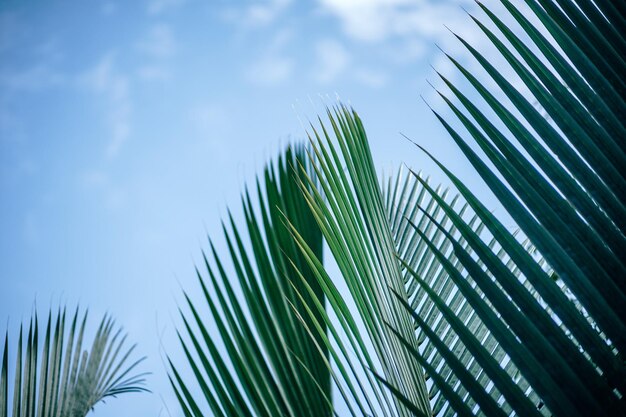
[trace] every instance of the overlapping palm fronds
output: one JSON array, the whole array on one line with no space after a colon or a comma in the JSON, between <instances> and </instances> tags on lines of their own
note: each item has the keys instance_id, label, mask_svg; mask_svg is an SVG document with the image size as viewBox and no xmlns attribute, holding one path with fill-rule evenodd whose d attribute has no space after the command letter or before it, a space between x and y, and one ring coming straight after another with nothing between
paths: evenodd
<instances>
[{"instance_id":1,"label":"overlapping palm fronds","mask_svg":"<svg viewBox=\"0 0 626 417\"><path fill-rule=\"evenodd\" d=\"M477 214L470 214L470 204L446 203L445 192L433 190L420 176L399 174L382 192L378 184L363 126L357 114L343 106L327 114L337 140L332 140L322 126L323 135L315 135L312 141L319 165L318 176L325 199L320 192L306 194L353 298L357 311L349 311L329 275L312 256L308 258L325 290L331 306L340 319L339 323L326 321L339 348L335 353L340 360L365 371L359 374L342 370L338 383L346 400L363 414L382 415L452 415L456 414L473 415L475 409L490 415L506 415L514 410L525 415L540 415L537 406L540 400L507 352L512 340L501 341L500 333L506 329L487 296L472 278L476 267L483 267L482 263L468 264L466 257L472 258L476 238L482 242L485 226ZM526 283L519 270L495 239L491 239L478 249L493 251L487 267L495 261L504 267L498 273L513 277L524 289ZM417 389L414 381L397 371L404 367L403 360L410 361L418 372L426 372L429 380L424 392L425 405L414 400ZM355 314L363 318L371 346L356 322ZM532 257L528 246L521 249L542 270L542 261ZM397 320L409 313L409 326L403 329ZM397 402L389 401L383 386L390 388ZM463 234L462 239L450 241L449 236ZM485 316L496 323L494 329L485 320ZM305 242L299 239L302 249L308 254ZM342 347L341 340L347 340L349 348ZM467 298L468 292L475 295L470 302ZM529 294L536 300L536 293L533 289ZM389 246L382 245L386 237ZM375 378L367 378L372 371Z\"/></svg>"},{"instance_id":2,"label":"overlapping palm fronds","mask_svg":"<svg viewBox=\"0 0 626 417\"><path fill-rule=\"evenodd\" d=\"M387 193L388 219L378 215L379 191L364 130L357 114L342 106L329 115L338 146L325 134L312 139L316 159L320 161L318 175L325 198L319 193L305 192L354 299L359 315L372 321L364 322L375 349L368 349L352 311L346 308L327 272L310 255L309 260L329 299L329 304L342 319L339 325L326 321L334 338L342 328L363 369L370 369L380 379L378 364L385 378L383 382L398 400L393 408L371 380L367 381L368 388L376 397L354 388L358 375L342 372L346 400L355 402L365 414L472 415L476 413L488 415L620 415L623 364L616 346L598 329L594 320L570 291L565 280L555 274L531 248L503 226L451 172L442 167L466 201L455 209L456 197L450 202L415 173L402 181L399 177ZM422 404L411 399L410 385L396 379L403 360L398 353L379 352L375 340L383 340L385 330L389 332L428 375L432 410L419 408ZM381 269L380 262L387 262L380 248L386 234L393 236L388 252L404 271L400 286L393 287L389 280L389 269ZM397 318L405 311L410 313L419 332L402 332L398 324L382 318L382 307ZM343 348L337 351L348 364L351 352ZM306 244L299 238L300 247L307 253ZM378 363L371 360L372 350L378 357Z\"/></svg>"},{"instance_id":3,"label":"overlapping palm fronds","mask_svg":"<svg viewBox=\"0 0 626 417\"><path fill-rule=\"evenodd\" d=\"M623 6L609 1L571 0L525 0L530 17L508 0L501 0L516 27L509 27L485 5L479 4L490 24L471 16L529 92L519 92L506 74L461 37L457 37L501 91L491 92L481 80L451 56L447 56L476 92L470 94L441 74L447 91L438 92L456 119L454 123L434 110L436 116L517 225L512 231L442 162L423 149L449 178L454 190L450 193L434 188L419 174L398 175L383 192L376 174L365 131L358 114L342 105L328 112L328 123L310 129L310 164L298 159L301 203L310 206L310 222L316 221L318 237L314 240L291 214L283 211L296 247L282 261L294 267L286 280L279 280L284 314L299 321L313 351L322 352L321 361L301 362L304 370L325 369L325 378L332 378L351 415L400 416L464 415L583 416L626 415L626 369L624 359L626 344L626 154L626 81L626 23ZM252 335L215 254L218 275L208 268L221 311L216 309L213 295L204 290L239 379L226 380L227 366L219 360L219 350L210 347L213 362L202 363L214 387L202 386L217 415L291 415L291 408L280 409L280 398L299 398L302 405L311 398L298 391L295 395L253 384L258 374L273 382L273 371L257 368L265 357L272 366L283 362L255 350L266 349L267 340ZM276 322L271 309L251 309L261 303L250 301L255 279L234 225L230 247L251 317L257 328ZM326 269L319 254L322 234L339 268L339 277ZM180 395L188 416L201 415L189 392L175 372ZM254 216L248 213L248 229L259 229ZM252 252L266 253L261 237ZM279 223L263 221L268 234ZM294 373L292 383L304 377Z\"/></svg>"},{"instance_id":4,"label":"overlapping palm fronds","mask_svg":"<svg viewBox=\"0 0 626 417\"><path fill-rule=\"evenodd\" d=\"M445 415L457 412L459 407L453 407L444 391L448 387L469 410L473 409L477 402L462 383L457 385L459 378L451 367L463 367L494 400L487 400L483 393L482 401L497 405L508 415L512 409L507 399L516 403L518 407L517 412L522 415L537 415L535 404L540 401L515 364L509 360L505 350L468 301L457 288L446 267L451 266L461 274L466 275L464 264L455 254L455 248L447 236L462 234L458 241L458 248L471 253L471 244L463 238L463 234L470 234L470 239L484 236L485 225L466 203L461 204L458 194L448 201L448 191L434 190L424 178L414 172L404 175L402 169L394 181L390 181L386 192L393 233L398 249L398 255L405 266L405 282L407 286L408 301L405 305L415 317L421 349L419 354L428 359L428 365L434 370L440 368L436 376L432 370L433 382L430 392L434 415ZM494 259L500 260L506 267L505 274L519 278L521 272L494 238L488 238L485 246L493 251ZM480 296L485 297L468 274L465 278L471 288L477 291ZM522 250L529 254L534 251L527 242ZM502 384L488 384L493 379L501 380ZM450 357L450 352L456 352L456 358ZM538 259L538 267L543 265L542 259ZM443 383L447 385L443 389L439 386ZM443 262L438 257L442 257L447 261Z\"/></svg>"},{"instance_id":5,"label":"overlapping palm fronds","mask_svg":"<svg viewBox=\"0 0 626 417\"><path fill-rule=\"evenodd\" d=\"M455 59L449 57L485 101L492 113L486 114L445 77L441 76L464 110L442 93L444 100L496 170L494 172L446 119L435 113L467 157L550 267L546 266L490 212L452 172L436 160L465 200L461 210L434 191L421 177L414 177L427 192L428 199L389 213L399 256L407 274L404 290L388 284L398 300L413 316L421 344L389 323L384 322L422 366L432 381L433 413L444 415L623 415L626 374L623 358L626 242L624 236L624 141L624 81L614 72L624 73L623 19L608 2L526 1L559 46L558 50L510 1L502 2L542 56L537 56L502 21L481 4L482 9L502 34L503 40L474 18L546 112L549 121L489 61L459 36L463 43L509 99L512 107L504 104ZM343 157L338 160L330 142L319 146L318 156L340 173L346 164L351 187L333 189L328 209L320 208L320 223L329 222L343 203L355 198L362 212L356 211L351 216L366 218L377 211L367 204L375 199L375 172L369 168L367 140L357 115L342 107L329 117ZM387 241L368 224L362 233L332 222L328 235L339 241L351 242L356 238ZM409 397L404 383L392 371L403 368L404 359L398 358L385 382L401 403L414 410L423 405ZM374 279L386 283L393 274L379 272ZM491 114L495 115L507 130L498 129ZM471 227L476 217L484 233ZM336 180L331 175L323 178L330 187ZM433 211L432 204L443 212L439 218ZM324 200L310 201L323 208ZM419 212L419 222L408 213ZM382 262L379 252L373 262ZM409 241L417 242L411 251Z\"/></svg>"},{"instance_id":6,"label":"overlapping palm fronds","mask_svg":"<svg viewBox=\"0 0 626 417\"><path fill-rule=\"evenodd\" d=\"M362 414L397 415L429 414L430 407L423 369L410 352L411 347L417 349L417 341L409 313L401 305L394 292L401 294L406 298L404 279L389 225L382 195L361 121L343 108L328 114L332 128L328 132L322 123L319 131L312 127L311 146L320 188L302 187L318 222L356 307L356 311L351 312L330 276L310 253L304 240L298 239L326 294L329 304L340 319L339 323L326 322L336 343L341 347L341 360L363 372L357 373L342 369L340 385L345 391L344 398ZM387 383L398 391L399 399L394 401L370 374L372 370L383 375ZM367 389L350 382L361 377ZM395 334L400 334L409 344L407 349ZM352 354L357 355L353 366ZM342 338L347 344L342 348Z\"/></svg>"},{"instance_id":7,"label":"overlapping palm fronds","mask_svg":"<svg viewBox=\"0 0 626 417\"><path fill-rule=\"evenodd\" d=\"M27 335L21 330L17 341L16 362L13 384L9 381L9 347L14 345L7 333L4 344L0 380L0 417L85 417L100 401L126 393L148 391L143 387L145 374L133 374L135 368L144 358L128 363L135 346L125 348L126 337L108 316L104 317L97 330L91 347L85 346L84 342L87 314L79 315L78 309L69 324L66 319L66 310L54 314L50 313L46 324L43 345L41 345L41 329L36 315L30 322Z\"/></svg>"},{"instance_id":8,"label":"overlapping palm fronds","mask_svg":"<svg viewBox=\"0 0 626 417\"><path fill-rule=\"evenodd\" d=\"M204 258L207 278L198 272L203 294L210 311L211 322L205 319L197 301L186 295L189 313L181 313L186 332L179 337L195 378L193 382L180 377L181 364L171 365L171 379L186 416L206 416L210 409L214 416L328 416L332 414L331 385L328 352L322 340L325 333L324 325L312 333L305 306L324 306L324 296L285 224L285 217L309 245L316 257L322 257L322 235L300 190L300 166L309 166L303 147L288 149L275 166L271 164L265 169L263 185L257 180L257 200L252 200L247 191L244 196L245 228L238 228L230 216L230 231L223 227L229 251L226 256L217 253L211 243L211 255ZM201 394L195 394L192 387L200 387ZM229 269L226 260L232 261L233 273ZM258 215L254 208L257 203L261 207Z\"/></svg>"},{"instance_id":9,"label":"overlapping palm fronds","mask_svg":"<svg viewBox=\"0 0 626 417\"><path fill-rule=\"evenodd\" d=\"M554 415L619 415L624 412L626 372L623 359L626 316L625 310L626 242L624 235L625 158L626 130L623 123L624 107L624 80L614 75L625 71L624 54L623 17L614 14L612 2L566 1L526 1L546 30L533 27L512 2L502 0L505 6L539 53L535 53L509 28L485 6L480 6L502 35L498 36L477 19L473 18L546 112L548 120L478 51L458 37L507 97L519 116L514 113L456 60L449 58L487 103L482 109L464 95L456 85L441 76L461 106L441 93L446 103L495 169L491 170L456 129L437 113L439 119L509 213L545 258L564 286L560 288L550 275L538 269L498 223L489 228L550 310L550 314L512 279L506 279L495 264L487 269L501 286L512 313L509 319L499 310L505 322L526 349L525 358L535 358L536 363L521 373L529 376L542 370L546 374L533 385ZM478 200L449 171L445 170L474 209L489 216ZM560 51L544 36L544 32L550 32ZM493 114L506 129L495 127ZM529 158L517 150L524 149Z\"/></svg>"},{"instance_id":10,"label":"overlapping palm fronds","mask_svg":"<svg viewBox=\"0 0 626 417\"><path fill-rule=\"evenodd\" d=\"M415 230L430 247L463 296L508 355L503 365L513 362L541 401L532 400L537 410L554 415L623 415L626 375L623 359L626 315L624 311L626 242L624 235L624 148L626 133L620 115L624 114L624 83L614 72L624 72L624 37L617 32L625 20L612 12L611 2L526 1L547 30L539 30L508 0L502 2L540 53L536 55L519 37L485 6L480 6L503 36L497 36L477 19L473 18L546 112L548 120L489 61L463 39L458 37L512 103L509 108L453 57L452 61L487 104L486 112L444 76L440 76L460 105L441 93L442 98L496 170L491 169L456 128L438 114L434 113L515 221L552 268L546 271L453 173L440 164L500 248L511 258L507 266L477 233L472 232L442 198L438 202L459 233L446 233L446 238L467 274L462 274L422 231ZM525 404L511 395L505 401L519 415L530 415L532 410L519 408ZM456 358L469 352L472 340L456 332L465 345ZM503 392L503 380L490 377L485 388L492 386ZM447 400L464 408L463 414L473 412L463 396L460 401ZM560 51L542 34L547 31L552 35ZM430 222L443 232L442 221L432 218ZM510 271L512 266L523 274L518 278ZM407 268L416 279L423 281L418 272ZM493 114L506 129L495 126ZM415 313L416 322L423 323L423 317ZM461 246L461 239L467 243L471 252ZM439 348L440 354L449 347L445 344ZM481 352L472 353L477 363ZM488 416L496 413L481 408Z\"/></svg>"}]
</instances>

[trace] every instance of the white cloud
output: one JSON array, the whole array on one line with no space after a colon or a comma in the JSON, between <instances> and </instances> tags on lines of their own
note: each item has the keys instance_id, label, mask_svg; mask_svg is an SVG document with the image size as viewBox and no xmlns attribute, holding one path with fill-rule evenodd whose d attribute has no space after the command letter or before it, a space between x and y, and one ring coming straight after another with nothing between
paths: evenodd
<instances>
[{"instance_id":1,"label":"white cloud","mask_svg":"<svg viewBox=\"0 0 626 417\"><path fill-rule=\"evenodd\" d=\"M145 81L161 81L165 80L169 78L170 74L167 69L160 65L145 65L138 68L137 73L139 78Z\"/></svg>"},{"instance_id":2,"label":"white cloud","mask_svg":"<svg viewBox=\"0 0 626 417\"><path fill-rule=\"evenodd\" d=\"M263 1L256 1L252 4L245 7L227 9L223 14L226 20L233 22L247 28L265 27L275 22L278 17L282 14L291 3L291 0L265 0Z\"/></svg>"},{"instance_id":3,"label":"white cloud","mask_svg":"<svg viewBox=\"0 0 626 417\"><path fill-rule=\"evenodd\" d=\"M101 5L101 12L104 16L108 16L112 15L116 13L118 9L118 5L117 4L113 2L107 1Z\"/></svg>"},{"instance_id":4,"label":"white cloud","mask_svg":"<svg viewBox=\"0 0 626 417\"><path fill-rule=\"evenodd\" d=\"M360 40L366 40L371 41L383 39L390 35L392 21L397 19L399 14L398 6L412 2L408 0L319 0L323 9L339 18L345 32L350 36Z\"/></svg>"},{"instance_id":5,"label":"white cloud","mask_svg":"<svg viewBox=\"0 0 626 417\"><path fill-rule=\"evenodd\" d=\"M148 14L155 15L162 13L167 10L181 5L184 3L184 0L152 0L148 2L147 10Z\"/></svg>"},{"instance_id":6,"label":"white cloud","mask_svg":"<svg viewBox=\"0 0 626 417\"><path fill-rule=\"evenodd\" d=\"M290 78L295 67L295 62L291 59L286 57L275 55L270 55L264 57L252 64L246 73L246 78L254 84L265 85L274 85L285 81Z\"/></svg>"},{"instance_id":7,"label":"white cloud","mask_svg":"<svg viewBox=\"0 0 626 417\"><path fill-rule=\"evenodd\" d=\"M342 44L334 40L327 39L318 42L315 46L315 53L317 66L314 70L313 77L319 82L325 84L333 81L345 71L350 62L350 54Z\"/></svg>"},{"instance_id":8,"label":"white cloud","mask_svg":"<svg viewBox=\"0 0 626 417\"><path fill-rule=\"evenodd\" d=\"M260 57L250 65L245 72L245 76L249 82L259 85L275 85L283 82L291 78L295 68L295 60L285 53L285 49L291 41L293 37L292 31L287 29L283 29L277 31L272 38L268 40Z\"/></svg>"},{"instance_id":9,"label":"white cloud","mask_svg":"<svg viewBox=\"0 0 626 417\"><path fill-rule=\"evenodd\" d=\"M460 1L443 0L435 2L424 0L319 0L323 9L339 18L346 33L353 38L366 41L380 41L396 35L440 33L443 28L443 24L464 14L460 6Z\"/></svg>"},{"instance_id":10,"label":"white cloud","mask_svg":"<svg viewBox=\"0 0 626 417\"><path fill-rule=\"evenodd\" d=\"M98 63L90 69L85 72L80 78L80 83L93 91L101 93L107 93L111 95L113 99L121 101L127 98L128 94L128 82L126 78L118 74L114 68L115 59L114 54L108 53L102 57Z\"/></svg>"},{"instance_id":11,"label":"white cloud","mask_svg":"<svg viewBox=\"0 0 626 417\"><path fill-rule=\"evenodd\" d=\"M461 6L464 5L471 10L475 9L474 1L465 0L442 0L438 1L426 0L319 0L322 10L338 19L345 35L356 41L383 44L393 41L396 62L411 61L422 56L429 45L436 43L452 48L460 48L444 25L449 27L469 41L473 41L481 34L480 30L465 13ZM399 49L398 45L406 45Z\"/></svg>"},{"instance_id":12,"label":"white cloud","mask_svg":"<svg viewBox=\"0 0 626 417\"><path fill-rule=\"evenodd\" d=\"M401 64L413 63L417 60L425 57L432 46L432 42L421 38L413 37L399 42L396 44L391 45L385 48L385 58L390 60L394 63Z\"/></svg>"},{"instance_id":13,"label":"white cloud","mask_svg":"<svg viewBox=\"0 0 626 417\"><path fill-rule=\"evenodd\" d=\"M58 72L45 63L33 65L34 66L16 71L7 72L0 74L0 83L10 89L28 91L38 91L63 84L66 80L66 76Z\"/></svg>"},{"instance_id":14,"label":"white cloud","mask_svg":"<svg viewBox=\"0 0 626 417\"><path fill-rule=\"evenodd\" d=\"M362 84L368 87L373 88L380 88L386 85L388 81L388 77L383 73L379 71L368 69L358 69L354 75L356 80Z\"/></svg>"},{"instance_id":15,"label":"white cloud","mask_svg":"<svg viewBox=\"0 0 626 417\"><path fill-rule=\"evenodd\" d=\"M275 53L279 52L285 48L292 41L294 37L294 32L290 29L283 28L276 31L276 32L267 44L266 49L269 53Z\"/></svg>"},{"instance_id":16,"label":"white cloud","mask_svg":"<svg viewBox=\"0 0 626 417\"><path fill-rule=\"evenodd\" d=\"M176 50L176 42L171 27L165 24L155 24L149 31L137 44L137 48L152 58L159 59L168 58L174 54Z\"/></svg>"},{"instance_id":17,"label":"white cloud","mask_svg":"<svg viewBox=\"0 0 626 417\"><path fill-rule=\"evenodd\" d=\"M129 91L129 81L127 77L119 73L114 67L115 63L114 54L107 54L92 68L85 72L80 78L79 83L90 91L95 92L107 98L110 103L110 110L107 116L111 131L111 136L107 144L105 151L106 156L110 158L115 157L119 152L124 143L130 135L130 121L132 109L131 101Z\"/></svg>"}]
</instances>

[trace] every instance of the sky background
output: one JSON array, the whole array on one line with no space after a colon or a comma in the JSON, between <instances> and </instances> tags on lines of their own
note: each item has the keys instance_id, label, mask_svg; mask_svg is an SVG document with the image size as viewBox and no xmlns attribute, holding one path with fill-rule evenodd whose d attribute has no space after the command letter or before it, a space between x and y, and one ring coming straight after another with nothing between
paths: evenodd
<instances>
[{"instance_id":1,"label":"sky background","mask_svg":"<svg viewBox=\"0 0 626 417\"><path fill-rule=\"evenodd\" d=\"M108 1L0 1L0 316L13 336L20 322L27 320L36 306L40 312L59 305L89 307L92 328L105 311L113 315L148 358L141 369L153 372L148 381L153 394L125 396L96 408L95 416L181 416L166 378L163 354L182 359L174 334L182 289L197 291L194 269L209 234L223 250L220 221L229 206L238 218L240 190L288 143L305 138L306 123L338 98L356 108L364 120L378 169L390 174L403 163L441 179L441 174L399 133L404 133L438 155L481 194L481 185L419 96L442 108L426 80L437 81L431 65L458 80L435 43L472 65L444 24L480 46L484 39L461 8L476 9L472 1L383 0L237 1L164 0Z\"/></svg>"}]
</instances>

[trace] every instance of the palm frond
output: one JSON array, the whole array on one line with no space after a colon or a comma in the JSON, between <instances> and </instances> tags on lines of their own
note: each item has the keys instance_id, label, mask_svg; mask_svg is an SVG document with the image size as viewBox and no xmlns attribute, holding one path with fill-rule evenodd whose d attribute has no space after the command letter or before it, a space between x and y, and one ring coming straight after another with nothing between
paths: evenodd
<instances>
[{"instance_id":1,"label":"palm frond","mask_svg":"<svg viewBox=\"0 0 626 417\"><path fill-rule=\"evenodd\" d=\"M440 76L459 104L442 92L438 92L459 123L458 128L435 111L436 117L549 265L548 270L499 222L457 177L433 157L489 232L484 236L475 232L447 201L430 188L429 194L445 212L444 221L422 209L424 215L443 235L453 250L449 253L436 247L441 244L412 221L414 231L438 259L457 289L477 314L520 373L553 415L623 415L625 372L623 359L625 266L624 207L624 125L617 115L623 114L624 97L623 80L615 75L615 69L623 69L623 39L618 32L623 20L613 22L606 6L586 1L526 1L560 48L560 52L509 0L501 0L541 55L536 55L522 40L484 5L480 6L503 36L499 37L477 18L472 17L549 116L545 118L491 62L465 40L457 36L512 104L509 108L473 74L451 56L447 56L487 104L486 112L444 76ZM408 271L422 286L452 324L454 320L453 298L440 297L417 268L405 262ZM466 345L456 355L461 358L470 348L469 339L457 321L456 332ZM597 48L606 44L606 33L619 36L600 58ZM425 324L423 312L405 303L419 323ZM505 398L515 412L527 415L531 410L522 411L512 398ZM459 133L462 126L484 157ZM490 376L490 382L501 391L502 381ZM502 256L488 244L490 238L496 243ZM451 220L456 230L446 229L445 222ZM449 260L450 254L462 265L462 269ZM471 353L478 362L479 350ZM497 127L493 115L504 128ZM439 354L447 348L439 345Z\"/></svg>"},{"instance_id":2,"label":"palm frond","mask_svg":"<svg viewBox=\"0 0 626 417\"><path fill-rule=\"evenodd\" d=\"M508 358L506 352L483 323L470 304L456 288L446 269L429 248L430 244L448 260L455 269L464 272L463 265L456 256L451 243L445 236L458 234L458 227L463 228L470 238L483 235L484 225L474 213L467 221L463 218L471 212L468 204L459 204L459 196L454 196L448 204L445 200L449 190L434 189L418 174L401 169L394 179L390 179L386 190L388 211L392 219L394 238L397 244L399 257L405 268L405 279L409 296L408 302L402 301L417 321L419 334L421 356L428 358L433 369L441 366L440 378L453 388L457 378L433 342L457 352L459 361L501 406L504 411L511 412L511 403L520 415L536 415L537 395L529 387L528 382L518 377L519 370ZM439 395L440 384L432 384L430 395L434 414L446 415L460 410L452 409L444 395ZM461 383L454 387L457 394L471 409L476 403ZM505 262L506 255L502 249L497 250L497 241L493 238L487 246L495 251L495 256ZM465 251L472 252L471 248L462 236L458 242ZM520 276L520 270L513 270L511 262L506 262L507 267L516 278ZM484 296L469 276L468 280L484 299ZM500 380L502 384L488 384L494 379ZM438 219L440 227L435 227L433 219ZM425 332L429 332L432 336L426 337Z\"/></svg>"},{"instance_id":3,"label":"palm frond","mask_svg":"<svg viewBox=\"0 0 626 417\"><path fill-rule=\"evenodd\" d=\"M362 126L356 114L343 107L328 115L333 126L346 126L345 130L334 129L348 167L345 175L328 134L323 141L318 135L312 141L316 160L320 161L317 174L324 194L305 193L359 309L372 308L363 279L388 286L376 289L395 297L396 319L402 310L410 313L419 332L410 331L403 334L377 311L370 313L374 335L382 340L380 324L399 342L405 351L432 379L433 411L439 415L482 413L489 415L543 415L556 414L583 415L587 413L620 412L616 373L621 372L619 358L607 338L597 332L594 321L576 300L572 300L541 257L533 256L533 250L502 225L451 172L441 165L467 202L455 208L458 196L448 202L443 192L432 189L425 180L412 172L411 181L397 179L386 195L388 218L377 224L393 238L390 251L404 270L399 291L387 282L388 273L373 270L383 257L367 247L384 240L372 230L373 226L354 222L372 213L347 209L364 205L371 196L361 195L364 178L376 178L361 167L351 172L350 164L357 160L352 153L367 161L370 157L363 128L350 130L349 126ZM341 327L359 342L351 344L364 367L374 368L366 345L359 340L360 327L354 325L355 315L342 303L327 273L319 266L316 273L326 292L332 309L349 324ZM384 375L385 383L397 401L395 411L380 402L375 410L393 414L407 412L420 406L405 391L407 386L392 380L398 374ZM388 367L399 367L397 355L386 357ZM366 261L372 263L373 272L363 267ZM600 364L606 365L606 374L601 374ZM369 243L355 244L358 238ZM300 246L306 251L306 245L299 239ZM379 193L372 185L370 193Z\"/></svg>"},{"instance_id":4,"label":"palm frond","mask_svg":"<svg viewBox=\"0 0 626 417\"><path fill-rule=\"evenodd\" d=\"M202 315L198 304L185 294L189 313L181 313L185 329L179 338L195 378L195 384L180 377L180 364L171 364L171 381L186 416L204 416L206 406L217 416L307 416L332 415L331 380L328 351L324 344L325 326L323 322L317 333L309 332L307 325L312 320L320 323L323 312L324 295L285 224L286 218L307 243L316 257L322 257L322 235L300 190L300 166L309 166L303 147L288 148L275 167L272 163L265 169L263 180L256 183L260 215L256 213L248 191L243 198L247 242L243 240L242 233L230 215L230 232L223 226L228 250L227 257L219 255L211 242L211 256L203 256L208 280L198 271L201 288L210 312L209 316ZM227 272L226 258L231 260L234 272ZM194 395L194 387L199 388L203 395ZM305 312L311 311L312 319Z\"/></svg>"},{"instance_id":5,"label":"palm frond","mask_svg":"<svg viewBox=\"0 0 626 417\"><path fill-rule=\"evenodd\" d=\"M84 417L100 402L107 398L126 393L148 391L144 386L144 374L135 374L134 370L144 358L128 363L136 346L125 347L126 336L122 334L121 329L117 329L113 320L107 316L103 318L97 330L90 349L83 344L87 319L87 312L81 317L77 308L67 330L66 309L48 316L42 346L38 316L31 319L27 333L21 327L17 345L17 349L14 382L12 386L13 400L9 400L9 333L5 337L0 378L0 417L28 417L32 416L49 417Z\"/></svg>"},{"instance_id":6,"label":"palm frond","mask_svg":"<svg viewBox=\"0 0 626 417\"><path fill-rule=\"evenodd\" d=\"M311 127L309 157L294 158L298 176L289 188L301 211L291 212L282 206L282 186L266 191L267 204L261 199L262 220L257 222L247 193L244 203L253 256L249 256L233 222L225 233L239 285L234 289L215 250L206 265L212 289L200 282L224 347L214 344L196 306L188 299L191 315L182 315L191 343L180 339L204 396L215 415L283 415L331 413L330 382L332 378L351 415L495 415L562 416L625 415L626 371L623 354L626 345L626 125L625 40L626 26L621 5L605 1L577 0L524 0L533 18L529 18L510 0L500 0L518 28L512 28L479 2L490 24L470 15L529 93L518 91L510 77L460 36L455 35L500 90L495 93L454 57L446 55L475 91L471 95L440 73L448 92L438 91L456 122L432 111L516 224L512 232L443 163L422 148L453 183L453 193L432 187L419 173L400 174L384 189L379 185L363 124L355 111L341 106L327 112L329 123ZM201 416L201 407L173 365L171 379L186 416ZM322 262L322 235L341 273L338 280ZM294 214L306 212L305 226ZM282 207L273 216L272 205ZM229 361L219 355L226 349Z\"/></svg>"},{"instance_id":7,"label":"palm frond","mask_svg":"<svg viewBox=\"0 0 626 417\"><path fill-rule=\"evenodd\" d=\"M342 350L343 359L351 364L350 354L354 359L355 368L368 370L364 375L341 373L341 384L347 385L355 379L367 387L357 390L347 389L349 396L345 401L360 404L362 413L386 415L411 415L414 408L427 415L431 413L423 369L418 360L412 356L405 344L399 341L395 333L401 334L408 345L417 348L418 342L409 314L401 306L394 294L396 292L406 297L406 289L381 190L373 164L364 129L358 116L343 106L327 112L334 140L321 121L319 131L312 125L311 146L311 159L315 162L315 177L320 183L320 189L310 187L311 178L303 183L303 190L341 274L341 281L346 285L351 297L349 304L344 299L346 295L340 295L328 272L320 267L314 269L332 309L339 318L339 323L327 323L337 344L346 339L351 350ZM394 387L400 395L390 398L387 389L372 377L372 373L384 376L387 385ZM308 260L312 268L321 263L311 255ZM301 248L308 253L306 242L298 238ZM407 400L413 406L407 407Z\"/></svg>"}]
</instances>

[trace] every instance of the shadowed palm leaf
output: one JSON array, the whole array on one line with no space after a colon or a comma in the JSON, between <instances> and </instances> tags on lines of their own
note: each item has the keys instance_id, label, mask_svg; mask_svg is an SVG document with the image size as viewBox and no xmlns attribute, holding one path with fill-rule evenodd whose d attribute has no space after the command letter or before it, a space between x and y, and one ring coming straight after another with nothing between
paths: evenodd
<instances>
[{"instance_id":1,"label":"shadowed palm leaf","mask_svg":"<svg viewBox=\"0 0 626 417\"><path fill-rule=\"evenodd\" d=\"M319 328L319 333L309 333L304 306L324 305L323 294L285 224L285 216L305 239L317 257L322 257L322 236L300 191L299 166L309 166L303 147L288 149L275 166L269 165L264 172L264 189L257 183L260 218L255 213L253 202L246 191L243 200L248 241L244 243L240 230L229 217L231 231L224 230L229 251L227 257L219 256L211 243L211 256L204 258L208 279L198 276L215 328L209 330L207 317L200 313L195 302L186 296L190 313L182 313L187 336L180 340L203 396L193 395L190 381L180 378L179 367L172 365L171 380L185 413L188 417L205 415L204 401L216 416L324 416L332 414L328 352L321 340L326 327ZM233 262L234 272L226 272L225 258ZM220 335L221 347L213 341L215 331Z\"/></svg>"},{"instance_id":2,"label":"shadowed palm leaf","mask_svg":"<svg viewBox=\"0 0 626 417\"><path fill-rule=\"evenodd\" d=\"M614 73L624 73L624 20L615 10L612 2L566 1L526 1L546 30L534 28L511 2L504 0L503 4L539 53L533 53L526 43L483 5L483 10L503 37L498 37L477 19L473 18L502 55L533 96L530 100L518 92L507 79L467 42L458 37L510 101L520 116L515 115L456 60L449 57L488 105L482 110L445 77L441 77L461 106L439 93L500 176L491 171L454 126L436 113L439 119L506 209L554 270L559 279L537 267L514 240L469 191L450 171L444 170L483 221L491 224L489 230L512 258L542 302L533 300L531 293L501 272L501 265L487 262L488 250L478 256L501 287L489 299L505 297L498 310L503 321L522 343L524 355L518 361L521 370L554 415L623 415L626 376L623 359L626 314L625 308L626 244L624 233L625 160L624 150L626 131L619 115L624 115L624 81ZM534 98L543 108L550 119L545 118L530 104ZM563 52L556 49L542 32L549 32ZM494 114L506 129L494 126ZM528 367L521 369L521 361L529 361ZM479 241L471 247L478 253ZM530 158L519 152L522 147Z\"/></svg>"}]
</instances>

